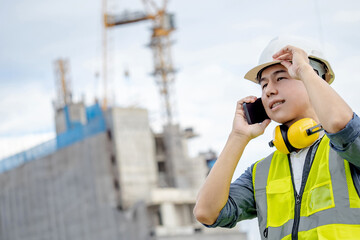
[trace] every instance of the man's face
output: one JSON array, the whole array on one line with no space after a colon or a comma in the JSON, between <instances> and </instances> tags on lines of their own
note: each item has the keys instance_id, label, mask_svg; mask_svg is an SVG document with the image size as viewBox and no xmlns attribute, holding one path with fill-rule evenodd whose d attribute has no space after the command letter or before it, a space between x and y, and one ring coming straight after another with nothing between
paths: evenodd
<instances>
[{"instance_id":1,"label":"man's face","mask_svg":"<svg viewBox=\"0 0 360 240\"><path fill-rule=\"evenodd\" d=\"M283 65L278 64L266 68L262 73L259 80L262 90L262 101L267 114L273 120L279 123L287 124L289 126L296 121L302 118L309 117L314 117L314 112L309 100L308 94L302 81L298 80L292 79Z\"/></svg>"}]
</instances>

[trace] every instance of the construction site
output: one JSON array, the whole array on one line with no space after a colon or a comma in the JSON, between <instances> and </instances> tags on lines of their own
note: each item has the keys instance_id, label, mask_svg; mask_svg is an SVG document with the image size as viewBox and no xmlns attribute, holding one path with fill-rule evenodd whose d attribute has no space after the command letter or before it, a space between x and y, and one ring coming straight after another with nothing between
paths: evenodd
<instances>
[{"instance_id":1,"label":"construction site","mask_svg":"<svg viewBox=\"0 0 360 240\"><path fill-rule=\"evenodd\" d=\"M68 69L71 62L65 59L54 59L54 76L57 94L53 102L56 134L55 138L0 160L0 240L100 240L222 240L246 240L248 235L237 227L230 229L210 229L197 222L192 213L198 191L216 158L213 152L200 153L195 157L189 157L188 140L198 136L193 128L183 128L180 123L174 121L172 91L176 73L171 54L171 35L176 29L174 13L167 12L167 0L162 1L161 6L150 0L143 0L145 12L125 12L117 15L107 13L107 1L103 0L103 69L102 73L103 95L88 105L83 101L74 101ZM153 77L161 100L164 119L161 131L154 131L149 121L149 113L147 109L138 107L124 107L110 104L109 93L107 31L125 24L135 24L142 21L152 21L151 37L149 45L153 55Z\"/></svg>"}]
</instances>

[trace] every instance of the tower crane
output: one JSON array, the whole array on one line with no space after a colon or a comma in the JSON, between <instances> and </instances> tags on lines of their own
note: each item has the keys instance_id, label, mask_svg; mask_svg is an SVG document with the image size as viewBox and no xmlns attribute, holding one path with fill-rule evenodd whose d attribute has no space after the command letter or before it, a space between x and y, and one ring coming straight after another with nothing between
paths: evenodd
<instances>
[{"instance_id":1,"label":"tower crane","mask_svg":"<svg viewBox=\"0 0 360 240\"><path fill-rule=\"evenodd\" d=\"M155 81L158 86L166 117L166 123L171 124L173 120L173 112L171 101L170 90L174 82L175 70L173 67L171 55L171 47L170 34L175 30L174 21L174 15L167 12L166 10L167 4L167 0L163 0L162 7L159 8L153 0L142 0L144 6L147 12L134 12L130 13L126 12L120 15L106 14L106 0L103 0L104 33L103 48L104 46L103 61L104 81L104 97L103 108L106 109L107 101L106 96L107 76L106 72L107 68L107 56L106 50L107 46L106 39L106 29L122 25L149 20L153 23L150 47L152 48L154 61L154 69L153 76L155 77Z\"/></svg>"},{"instance_id":2,"label":"tower crane","mask_svg":"<svg viewBox=\"0 0 360 240\"><path fill-rule=\"evenodd\" d=\"M54 102L56 110L58 108L59 108L63 107L68 104L71 103L72 99L72 95L71 84L69 74L69 64L68 60L64 59L57 59L54 63L56 81L57 97L56 101Z\"/></svg>"}]
</instances>

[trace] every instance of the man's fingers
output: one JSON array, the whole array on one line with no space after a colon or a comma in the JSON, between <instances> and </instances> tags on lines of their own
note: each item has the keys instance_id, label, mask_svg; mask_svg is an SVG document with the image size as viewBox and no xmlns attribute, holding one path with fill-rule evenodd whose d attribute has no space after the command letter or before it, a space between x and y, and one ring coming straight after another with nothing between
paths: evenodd
<instances>
[{"instance_id":1,"label":"man's fingers","mask_svg":"<svg viewBox=\"0 0 360 240\"><path fill-rule=\"evenodd\" d=\"M293 56L291 53L287 53L283 54L279 56L278 55L275 59L274 57L274 60L291 60Z\"/></svg>"},{"instance_id":2,"label":"man's fingers","mask_svg":"<svg viewBox=\"0 0 360 240\"><path fill-rule=\"evenodd\" d=\"M273 56L274 59L278 59L280 57L278 56L287 55L292 55L294 50L298 49L297 48L293 46L289 45L286 46L281 49L276 53Z\"/></svg>"},{"instance_id":3,"label":"man's fingers","mask_svg":"<svg viewBox=\"0 0 360 240\"><path fill-rule=\"evenodd\" d=\"M238 101L239 102L237 103L242 105L244 102L248 103L252 102L251 103L256 101L257 97L255 96L248 96L244 98Z\"/></svg>"},{"instance_id":4,"label":"man's fingers","mask_svg":"<svg viewBox=\"0 0 360 240\"><path fill-rule=\"evenodd\" d=\"M236 119L236 116L239 116L245 120L246 118L243 106L244 103L252 103L256 101L257 97L255 96L250 96L246 97L238 101L236 106L235 117Z\"/></svg>"},{"instance_id":5,"label":"man's fingers","mask_svg":"<svg viewBox=\"0 0 360 240\"><path fill-rule=\"evenodd\" d=\"M236 110L241 109L242 109L243 102L244 103L252 103L256 101L257 97L255 96L249 96L247 97L246 97L242 99L237 102Z\"/></svg>"},{"instance_id":6,"label":"man's fingers","mask_svg":"<svg viewBox=\"0 0 360 240\"><path fill-rule=\"evenodd\" d=\"M260 125L262 126L264 130L265 130L265 129L271 122L271 120L269 119L265 119Z\"/></svg>"},{"instance_id":7,"label":"man's fingers","mask_svg":"<svg viewBox=\"0 0 360 240\"><path fill-rule=\"evenodd\" d=\"M266 119L261 123L259 123L260 128L261 126L262 134L264 132L266 128L271 122L271 120L270 119Z\"/></svg>"},{"instance_id":8,"label":"man's fingers","mask_svg":"<svg viewBox=\"0 0 360 240\"><path fill-rule=\"evenodd\" d=\"M288 47L285 47L281 49L273 55L273 58L276 59L280 56L282 56L282 55L291 53L291 50L290 52Z\"/></svg>"},{"instance_id":9,"label":"man's fingers","mask_svg":"<svg viewBox=\"0 0 360 240\"><path fill-rule=\"evenodd\" d=\"M281 61L280 63L285 67L288 69L289 69L292 64L291 62L287 61Z\"/></svg>"}]
</instances>

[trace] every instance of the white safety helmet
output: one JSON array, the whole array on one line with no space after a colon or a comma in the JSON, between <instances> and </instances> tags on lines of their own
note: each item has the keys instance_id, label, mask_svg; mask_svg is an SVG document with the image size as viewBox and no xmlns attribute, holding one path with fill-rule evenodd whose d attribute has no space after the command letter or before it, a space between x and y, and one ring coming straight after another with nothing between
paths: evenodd
<instances>
[{"instance_id":1,"label":"white safety helmet","mask_svg":"<svg viewBox=\"0 0 360 240\"><path fill-rule=\"evenodd\" d=\"M308 55L310 64L318 74L321 77L325 80L330 84L334 81L335 76L333 71L329 63L325 60L322 52L319 46L307 40L301 38L288 36L279 36L270 41L270 42L267 46L263 51L260 57L259 61L259 65L247 72L244 78L254 82L258 84L258 78L263 70L269 66L274 65L280 63L280 61L274 61L272 56L282 48L288 45L291 45L303 49Z\"/></svg>"}]
</instances>

